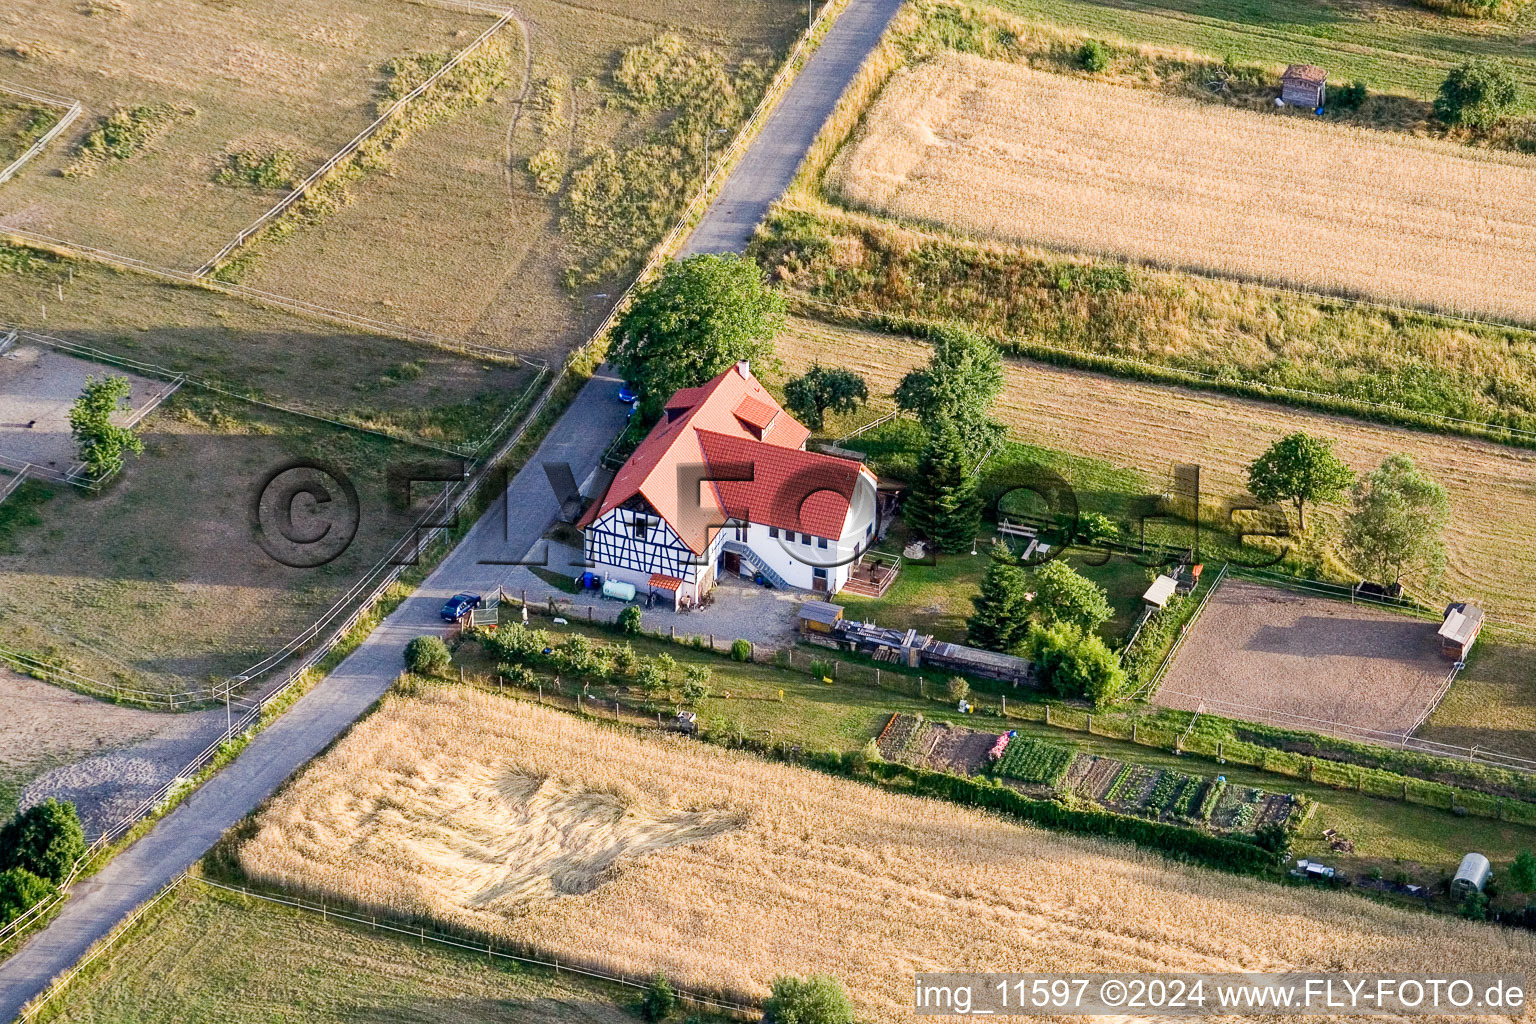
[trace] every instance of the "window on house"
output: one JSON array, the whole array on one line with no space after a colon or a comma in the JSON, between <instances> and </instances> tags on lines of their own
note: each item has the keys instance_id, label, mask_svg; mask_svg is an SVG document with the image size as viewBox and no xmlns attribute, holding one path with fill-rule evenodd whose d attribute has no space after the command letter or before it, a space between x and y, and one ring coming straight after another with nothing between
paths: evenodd
<instances>
[{"instance_id":1,"label":"window on house","mask_svg":"<svg viewBox=\"0 0 1536 1024\"><path fill-rule=\"evenodd\" d=\"M828 542L826 538L816 538L817 546L818 548L823 549L827 548Z\"/></svg>"},{"instance_id":2,"label":"window on house","mask_svg":"<svg viewBox=\"0 0 1536 1024\"><path fill-rule=\"evenodd\" d=\"M824 568L813 568L813 579L820 580L825 580L827 577L827 570Z\"/></svg>"},{"instance_id":3,"label":"window on house","mask_svg":"<svg viewBox=\"0 0 1536 1024\"><path fill-rule=\"evenodd\" d=\"M873 528L873 524L872 522L866 525L866 539L872 535Z\"/></svg>"},{"instance_id":4,"label":"window on house","mask_svg":"<svg viewBox=\"0 0 1536 1024\"><path fill-rule=\"evenodd\" d=\"M651 525L647 519L643 517L636 517L632 522L633 534L636 539L643 542L647 540L649 530Z\"/></svg>"},{"instance_id":5,"label":"window on house","mask_svg":"<svg viewBox=\"0 0 1536 1024\"><path fill-rule=\"evenodd\" d=\"M769 537L775 539L779 538L779 531L777 527L769 527Z\"/></svg>"}]
</instances>

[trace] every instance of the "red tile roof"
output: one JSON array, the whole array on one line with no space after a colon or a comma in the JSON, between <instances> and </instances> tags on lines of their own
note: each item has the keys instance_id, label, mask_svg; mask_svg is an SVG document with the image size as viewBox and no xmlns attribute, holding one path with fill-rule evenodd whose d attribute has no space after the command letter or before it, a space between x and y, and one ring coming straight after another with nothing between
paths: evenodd
<instances>
[{"instance_id":1,"label":"red tile roof","mask_svg":"<svg viewBox=\"0 0 1536 1024\"><path fill-rule=\"evenodd\" d=\"M672 591L677 591L682 587L683 581L679 578L663 574L657 573L650 576L649 583L650 588Z\"/></svg>"},{"instance_id":2,"label":"red tile roof","mask_svg":"<svg viewBox=\"0 0 1536 1024\"><path fill-rule=\"evenodd\" d=\"M840 536L860 467L853 462L799 450L811 432L787 414L742 363L729 369L701 387L679 390L665 405L667 412L618 472L602 501L594 504L578 525L584 527L638 495L644 498L696 554L708 547L711 530L725 524L725 506L750 513L750 521L835 538ZM754 466L751 483L700 484L706 475L718 475L725 464ZM756 438L756 422L773 424L762 441ZM819 485L821 495L806 491L807 484ZM713 451L705 452L705 437Z\"/></svg>"},{"instance_id":3,"label":"red tile roof","mask_svg":"<svg viewBox=\"0 0 1536 1024\"><path fill-rule=\"evenodd\" d=\"M780 412L777 407L747 396L739 403L734 411L736 418L762 435L765 430L772 425Z\"/></svg>"},{"instance_id":4,"label":"red tile roof","mask_svg":"<svg viewBox=\"0 0 1536 1024\"><path fill-rule=\"evenodd\" d=\"M717 480L714 486L727 513L737 519L831 539L841 538L861 467L857 462L797 449L786 449L753 440L700 430L699 435L705 457L714 477L750 476L749 480ZM735 467L749 472L732 472Z\"/></svg>"}]
</instances>

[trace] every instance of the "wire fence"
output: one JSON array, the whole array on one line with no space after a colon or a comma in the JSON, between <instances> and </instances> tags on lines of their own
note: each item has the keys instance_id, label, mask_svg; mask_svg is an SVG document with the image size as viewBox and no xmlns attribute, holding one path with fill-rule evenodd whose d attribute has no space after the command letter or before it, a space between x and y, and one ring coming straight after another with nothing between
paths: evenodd
<instances>
[{"instance_id":1,"label":"wire fence","mask_svg":"<svg viewBox=\"0 0 1536 1024\"><path fill-rule=\"evenodd\" d=\"M23 167L40 153L81 116L84 108L76 101L68 107L58 121L13 162L0 171L0 185L17 175ZM10 87L0 86L0 91L18 91Z\"/></svg>"},{"instance_id":2,"label":"wire fence","mask_svg":"<svg viewBox=\"0 0 1536 1024\"><path fill-rule=\"evenodd\" d=\"M323 633L349 606L355 609L294 667L281 685L247 707L239 721L231 720L222 734L160 790L98 837L55 892L0 928L0 943L9 940L39 921L61 904L81 871L142 820L212 763L225 743L260 724L263 711L297 684L389 593L412 562L400 560L407 551L427 549L450 529L446 525L416 528L402 538L317 621L281 649L218 686L173 696L197 695L199 703L217 697L234 704L233 690L269 673ZM540 418L569 375L602 343L636 288L650 278L675 249L695 217L708 202L712 185L742 152L742 140L782 93L790 69L803 58L806 47L839 8L829 3L811 23L748 120L709 177L702 184L678 220L586 341L570 354L527 411L517 428L500 444L493 455L474 466L464 479L446 487L417 521L421 523L451 523ZM66 673L105 692L124 690L44 665L47 670ZM18 664L37 663L30 655L11 653ZM8 649L0 645L0 660L7 660Z\"/></svg>"},{"instance_id":3,"label":"wire fence","mask_svg":"<svg viewBox=\"0 0 1536 1024\"><path fill-rule=\"evenodd\" d=\"M1157 690L1190 632L1198 621L1214 593L1218 590L1228 573L1230 563L1223 563L1200 602L1180 628L1179 634L1149 681L1130 695L1130 699L1149 699Z\"/></svg>"},{"instance_id":4,"label":"wire fence","mask_svg":"<svg viewBox=\"0 0 1536 1024\"><path fill-rule=\"evenodd\" d=\"M212 273L231 255L270 223L304 198L312 188L328 177L341 163L349 158L402 110L434 86L440 79L449 74L515 17L515 11L506 8L495 23L407 94L394 102L370 124L323 163L283 198L227 243L194 274L200 278Z\"/></svg>"}]
</instances>

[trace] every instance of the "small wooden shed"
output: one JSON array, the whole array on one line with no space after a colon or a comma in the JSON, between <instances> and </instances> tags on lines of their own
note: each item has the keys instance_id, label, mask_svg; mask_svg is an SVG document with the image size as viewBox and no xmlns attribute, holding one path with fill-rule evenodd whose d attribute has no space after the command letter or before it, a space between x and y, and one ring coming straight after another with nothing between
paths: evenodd
<instances>
[{"instance_id":1,"label":"small wooden shed","mask_svg":"<svg viewBox=\"0 0 1536 1024\"><path fill-rule=\"evenodd\" d=\"M1478 606L1468 603L1455 603L1447 607L1442 625L1438 631L1441 641L1442 653L1461 661L1467 657L1484 623L1484 613Z\"/></svg>"},{"instance_id":2,"label":"small wooden shed","mask_svg":"<svg viewBox=\"0 0 1536 1024\"><path fill-rule=\"evenodd\" d=\"M1315 110L1325 105L1327 71L1320 67L1308 64L1294 64L1287 67L1282 76L1282 86L1281 99L1285 104Z\"/></svg>"},{"instance_id":3,"label":"small wooden shed","mask_svg":"<svg viewBox=\"0 0 1536 1024\"><path fill-rule=\"evenodd\" d=\"M834 631L843 614L843 606L821 601L808 601L801 606L798 616L801 631L810 633L829 634Z\"/></svg>"}]
</instances>

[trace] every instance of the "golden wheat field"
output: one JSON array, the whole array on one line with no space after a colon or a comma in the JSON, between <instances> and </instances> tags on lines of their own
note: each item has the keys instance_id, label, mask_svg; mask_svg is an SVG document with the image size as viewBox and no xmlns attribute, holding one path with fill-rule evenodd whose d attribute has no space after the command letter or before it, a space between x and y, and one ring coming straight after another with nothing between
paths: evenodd
<instances>
[{"instance_id":1,"label":"golden wheat field","mask_svg":"<svg viewBox=\"0 0 1536 1024\"><path fill-rule=\"evenodd\" d=\"M1536 936L1392 910L1360 899L1177 867L1155 856L1015 825L949 804L899 795L666 734L641 734L460 687L442 687L418 698L391 698L274 800L238 853L244 869L259 880L443 922L538 948L562 960L640 976L660 970L683 987L762 997L776 974L828 971L842 978L867 1020L910 1021L912 972L939 968L1181 970L1428 970L1463 961L1474 948L1479 970L1526 970L1536 952Z\"/></svg>"},{"instance_id":2,"label":"golden wheat field","mask_svg":"<svg viewBox=\"0 0 1536 1024\"><path fill-rule=\"evenodd\" d=\"M1536 452L1470 439L1369 424L1347 418L1175 387L1146 384L1008 358L1005 364L1007 385L993 412L1019 440L1144 471L1152 485L1163 486L1173 462L1194 462L1202 467L1202 490L1212 501L1246 494L1247 465L1277 437L1298 430L1337 439L1337 454L1357 471L1369 471L1394 452L1405 452L1450 490L1453 518L1446 533L1447 563L1444 578L1433 592L1438 597L1481 600L1499 626L1536 627L1536 550L1530 540L1536 517ZM929 346L912 338L794 319L776 343L787 368L796 372L813 362L857 368L867 377L871 396L889 396L905 371L928 361ZM887 397L873 403L869 415L891 406ZM1330 509L1315 510L1326 520Z\"/></svg>"},{"instance_id":3,"label":"golden wheat field","mask_svg":"<svg viewBox=\"0 0 1536 1024\"><path fill-rule=\"evenodd\" d=\"M1150 263L1423 306L1526 320L1536 317L1536 160L1447 143L1232 109L950 53L894 73L853 139L832 162L826 185L840 200L879 212L1001 238L1126 257Z\"/></svg>"}]
</instances>

